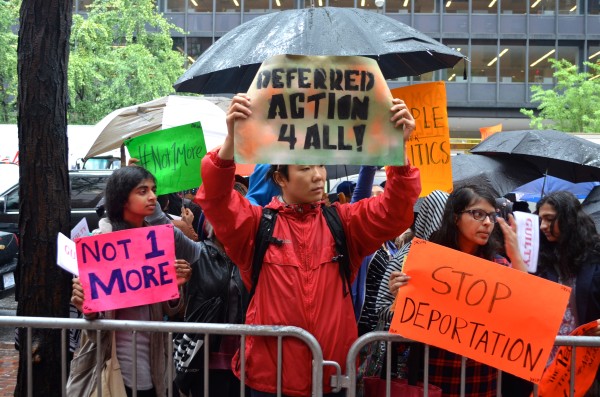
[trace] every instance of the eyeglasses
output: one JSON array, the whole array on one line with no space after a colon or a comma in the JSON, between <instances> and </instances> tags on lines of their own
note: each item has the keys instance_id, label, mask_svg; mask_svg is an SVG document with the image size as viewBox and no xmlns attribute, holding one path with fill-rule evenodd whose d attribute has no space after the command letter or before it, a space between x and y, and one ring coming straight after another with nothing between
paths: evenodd
<instances>
[{"instance_id":1,"label":"eyeglasses","mask_svg":"<svg viewBox=\"0 0 600 397\"><path fill-rule=\"evenodd\" d=\"M497 214L496 212L492 212L488 213L480 209L474 209L470 210L466 210L461 212L461 214L464 213L468 213L476 220L480 221L484 221L486 217L489 217L490 222L492 223L496 223L497 221Z\"/></svg>"}]
</instances>

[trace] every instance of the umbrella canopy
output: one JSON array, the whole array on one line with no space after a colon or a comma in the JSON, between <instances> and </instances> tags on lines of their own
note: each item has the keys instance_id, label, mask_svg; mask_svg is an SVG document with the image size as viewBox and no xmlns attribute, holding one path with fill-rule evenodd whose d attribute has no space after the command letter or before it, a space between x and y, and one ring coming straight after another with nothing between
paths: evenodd
<instances>
[{"instance_id":1,"label":"umbrella canopy","mask_svg":"<svg viewBox=\"0 0 600 397\"><path fill-rule=\"evenodd\" d=\"M325 165L327 173L327 179L331 180L346 177L350 175L358 174L360 170L361 165Z\"/></svg>"},{"instance_id":2,"label":"umbrella canopy","mask_svg":"<svg viewBox=\"0 0 600 397\"><path fill-rule=\"evenodd\" d=\"M582 204L583 209L593 220L596 226L597 231L600 233L600 186L596 186L588 195Z\"/></svg>"},{"instance_id":3,"label":"umbrella canopy","mask_svg":"<svg viewBox=\"0 0 600 397\"><path fill-rule=\"evenodd\" d=\"M211 101L197 97L170 95L145 103L115 110L100 121L95 127L98 137L84 158L96 156L119 148L126 139L159 130L200 121L202 126L206 146L209 150L222 143L227 135L226 118L225 112Z\"/></svg>"},{"instance_id":4,"label":"umbrella canopy","mask_svg":"<svg viewBox=\"0 0 600 397\"><path fill-rule=\"evenodd\" d=\"M520 131L509 131L495 133L470 150L471 153L510 158L524 160L533 165L539 172L574 182L600 181L600 145L564 132L552 130L524 130Z\"/></svg>"},{"instance_id":5,"label":"umbrella canopy","mask_svg":"<svg viewBox=\"0 0 600 397\"><path fill-rule=\"evenodd\" d=\"M297 55L366 56L376 60L385 78L390 79L403 76L418 75L435 70L452 67L465 56L411 27L382 14L355 8L313 7L309 8L289 10L272 13L255 18L235 28L222 37L197 59L193 65L173 85L178 92L215 93L231 93L246 92L263 61L275 55Z\"/></svg>"},{"instance_id":6,"label":"umbrella canopy","mask_svg":"<svg viewBox=\"0 0 600 397\"><path fill-rule=\"evenodd\" d=\"M514 161L508 161L504 159L500 159L477 155L457 155L451 157L453 183L454 189L466 185L484 185L490 187L497 197L501 197L518 187L543 175L533 167L524 162L518 160Z\"/></svg>"},{"instance_id":7,"label":"umbrella canopy","mask_svg":"<svg viewBox=\"0 0 600 397\"><path fill-rule=\"evenodd\" d=\"M540 200L542 196L556 191L568 191L575 195L579 199L585 199L594 187L600 185L600 182L588 182L574 183L548 175L534 180L516 188L513 192L516 196L517 200L536 202Z\"/></svg>"}]
</instances>

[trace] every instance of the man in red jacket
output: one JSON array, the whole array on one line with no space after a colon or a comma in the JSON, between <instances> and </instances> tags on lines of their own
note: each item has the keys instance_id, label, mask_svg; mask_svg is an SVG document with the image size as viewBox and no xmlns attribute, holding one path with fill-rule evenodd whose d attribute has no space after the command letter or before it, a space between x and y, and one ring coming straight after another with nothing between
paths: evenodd
<instances>
[{"instance_id":1,"label":"man in red jacket","mask_svg":"<svg viewBox=\"0 0 600 397\"><path fill-rule=\"evenodd\" d=\"M298 326L313 334L322 348L324 360L338 361L344 371L347 352L358 335L350 294L343 295L344 287L338 264L331 259L336 255L335 243L322 212L321 207L326 179L326 167L317 165L285 165L274 168L273 179L281 187L282 195L274 198L268 206L278 211L273 236L282 241L282 245L270 245L267 250L253 298L249 305L246 317L246 324ZM235 171L234 156L234 123L251 115L251 101L247 95L240 94L233 98L227 116L228 135L220 150L210 153L203 159L201 168L203 183L196 196L196 202L200 205L233 262L240 268L242 278L249 291L252 287L252 259L256 235L262 214L262 207L252 205L242 196L232 191ZM372 253L385 241L395 238L410 226L413 220L413 208L421 189L419 171L410 165L387 167L386 189L383 194L351 204L336 204L346 237L351 269L351 282L355 276L363 257ZM252 390L252 396L270 396L277 392L277 342L275 338L247 337L246 342L246 383ZM287 396L311 396L311 373L312 356L308 347L294 338L285 338L283 344L282 393ZM402 100L394 99L390 121L403 129L405 143L415 127L415 120ZM330 378L334 371L330 366L324 369L324 394L331 393ZM240 377L239 350L232 363L233 371Z\"/></svg>"}]
</instances>

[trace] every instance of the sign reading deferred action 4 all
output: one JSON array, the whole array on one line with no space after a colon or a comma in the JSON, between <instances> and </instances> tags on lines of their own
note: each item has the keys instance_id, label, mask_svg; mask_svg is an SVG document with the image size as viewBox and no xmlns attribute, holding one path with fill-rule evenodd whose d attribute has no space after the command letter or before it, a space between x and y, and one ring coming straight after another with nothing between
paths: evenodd
<instances>
[{"instance_id":1,"label":"sign reading deferred action 4 all","mask_svg":"<svg viewBox=\"0 0 600 397\"><path fill-rule=\"evenodd\" d=\"M370 58L278 55L263 62L248 92L251 99L252 116L235 124L235 158L241 163L404 165L403 130L396 129L391 121L392 96L385 80L376 62Z\"/></svg>"}]
</instances>

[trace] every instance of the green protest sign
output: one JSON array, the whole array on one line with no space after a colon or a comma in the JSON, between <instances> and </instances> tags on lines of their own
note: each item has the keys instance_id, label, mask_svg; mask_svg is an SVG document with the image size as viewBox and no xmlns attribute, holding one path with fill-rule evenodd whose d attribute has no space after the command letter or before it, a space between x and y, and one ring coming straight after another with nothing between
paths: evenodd
<instances>
[{"instance_id":1,"label":"green protest sign","mask_svg":"<svg viewBox=\"0 0 600 397\"><path fill-rule=\"evenodd\" d=\"M207 151L200 121L189 124L175 127L150 133L126 140L125 144L131 157L139 159L141 165L153 174L157 181L157 194L160 195L189 189L196 188L202 183L200 172L200 163Z\"/></svg>"}]
</instances>

